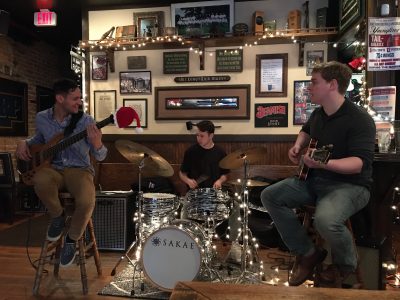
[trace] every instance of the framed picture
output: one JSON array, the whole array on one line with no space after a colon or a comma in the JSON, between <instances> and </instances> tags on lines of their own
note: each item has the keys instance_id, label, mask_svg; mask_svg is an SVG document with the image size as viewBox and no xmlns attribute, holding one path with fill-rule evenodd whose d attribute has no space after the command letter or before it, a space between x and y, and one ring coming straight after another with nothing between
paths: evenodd
<instances>
[{"instance_id":1,"label":"framed picture","mask_svg":"<svg viewBox=\"0 0 400 300\"><path fill-rule=\"evenodd\" d=\"M92 58L92 80L107 80L107 59L106 55L93 55Z\"/></svg>"},{"instance_id":2,"label":"framed picture","mask_svg":"<svg viewBox=\"0 0 400 300\"><path fill-rule=\"evenodd\" d=\"M146 63L146 56L128 56L127 59L127 65L129 70L136 69L146 69L147 64Z\"/></svg>"},{"instance_id":3,"label":"framed picture","mask_svg":"<svg viewBox=\"0 0 400 300\"><path fill-rule=\"evenodd\" d=\"M148 111L147 106L147 99L123 99L123 106L126 107L131 107L135 110L139 117L141 127L143 128L147 128L148 124L147 117L148 113L146 112ZM134 120L132 124L128 127L133 127L133 128L137 127L136 120Z\"/></svg>"},{"instance_id":4,"label":"framed picture","mask_svg":"<svg viewBox=\"0 0 400 300\"><path fill-rule=\"evenodd\" d=\"M3 78L0 78L0 136L28 136L28 84Z\"/></svg>"},{"instance_id":5,"label":"framed picture","mask_svg":"<svg viewBox=\"0 0 400 300\"><path fill-rule=\"evenodd\" d=\"M286 53L284 54L264 54L256 56L256 97L287 97L287 87L288 65L288 54Z\"/></svg>"},{"instance_id":6,"label":"framed picture","mask_svg":"<svg viewBox=\"0 0 400 300\"><path fill-rule=\"evenodd\" d=\"M307 89L311 82L310 80L304 80L302 81L294 81L294 106L293 113L294 111L293 122L294 125L302 125L306 123L311 114L315 108L319 107L319 105L312 104L309 93Z\"/></svg>"},{"instance_id":7,"label":"framed picture","mask_svg":"<svg viewBox=\"0 0 400 300\"><path fill-rule=\"evenodd\" d=\"M99 91L94 91L94 119L98 122L103 120L109 117L116 109L116 90L103 90Z\"/></svg>"},{"instance_id":8,"label":"framed picture","mask_svg":"<svg viewBox=\"0 0 400 300\"><path fill-rule=\"evenodd\" d=\"M357 0L340 0L340 4L339 11L340 12L339 19L339 31L341 34L351 27L357 22L361 20L364 16L365 4L363 4L367 1Z\"/></svg>"},{"instance_id":9,"label":"framed picture","mask_svg":"<svg viewBox=\"0 0 400 300\"><path fill-rule=\"evenodd\" d=\"M234 0L222 0L220 1L208 1L184 3L171 4L171 20L172 26L176 28L178 34L187 37L200 37L217 36L219 37L224 36L225 33L230 32L234 24Z\"/></svg>"},{"instance_id":10,"label":"framed picture","mask_svg":"<svg viewBox=\"0 0 400 300\"><path fill-rule=\"evenodd\" d=\"M242 72L243 70L243 50L241 49L218 49L220 50L216 50L216 72Z\"/></svg>"},{"instance_id":11,"label":"framed picture","mask_svg":"<svg viewBox=\"0 0 400 300\"><path fill-rule=\"evenodd\" d=\"M264 127L288 127L288 103L255 103L255 128Z\"/></svg>"},{"instance_id":12,"label":"framed picture","mask_svg":"<svg viewBox=\"0 0 400 300\"><path fill-rule=\"evenodd\" d=\"M120 94L151 94L152 89L151 86L151 71L128 71L126 72L120 72Z\"/></svg>"},{"instance_id":13,"label":"framed picture","mask_svg":"<svg viewBox=\"0 0 400 300\"><path fill-rule=\"evenodd\" d=\"M163 52L163 73L166 74L185 74L189 73L189 51L180 51L178 52Z\"/></svg>"},{"instance_id":14,"label":"framed picture","mask_svg":"<svg viewBox=\"0 0 400 300\"><path fill-rule=\"evenodd\" d=\"M312 71L313 67L317 64L323 63L324 61L324 50L317 50L313 51L307 51L306 54L306 74L307 76L311 76Z\"/></svg>"},{"instance_id":15,"label":"framed picture","mask_svg":"<svg viewBox=\"0 0 400 300\"><path fill-rule=\"evenodd\" d=\"M133 13L134 24L136 25L137 31L137 37L156 37L162 34L164 25L164 11L155 11L153 12L147 12Z\"/></svg>"},{"instance_id":16,"label":"framed picture","mask_svg":"<svg viewBox=\"0 0 400 300\"><path fill-rule=\"evenodd\" d=\"M204 119L250 119L250 85L246 84L244 85L223 85L175 87L155 87L155 120L161 120Z\"/></svg>"}]
</instances>

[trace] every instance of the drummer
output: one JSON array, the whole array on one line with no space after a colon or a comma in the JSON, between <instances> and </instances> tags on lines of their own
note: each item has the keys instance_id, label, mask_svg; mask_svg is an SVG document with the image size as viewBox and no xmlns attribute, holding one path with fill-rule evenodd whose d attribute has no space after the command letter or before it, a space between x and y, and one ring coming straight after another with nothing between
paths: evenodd
<instances>
[{"instance_id":1,"label":"drummer","mask_svg":"<svg viewBox=\"0 0 400 300\"><path fill-rule=\"evenodd\" d=\"M213 123L207 119L198 123L196 133L197 143L188 148L185 152L179 173L180 178L190 189L201 188L221 188L223 183L227 180L227 175L229 170L220 168L219 163L226 155L225 151L213 142L215 127Z\"/></svg>"}]
</instances>

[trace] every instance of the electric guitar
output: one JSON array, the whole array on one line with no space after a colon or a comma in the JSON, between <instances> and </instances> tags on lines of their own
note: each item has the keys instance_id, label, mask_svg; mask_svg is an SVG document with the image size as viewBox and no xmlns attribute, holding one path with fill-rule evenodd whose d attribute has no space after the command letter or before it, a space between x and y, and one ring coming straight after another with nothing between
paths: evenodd
<instances>
[{"instance_id":1,"label":"electric guitar","mask_svg":"<svg viewBox=\"0 0 400 300\"><path fill-rule=\"evenodd\" d=\"M313 160L317 161L323 164L327 163L330 157L333 147L333 145L331 144L320 147L322 148L317 148L317 140L315 139L311 139L308 147L307 152L311 150L310 156ZM303 155L300 160L298 176L300 180L304 180L303 181L307 179L308 173L310 168L304 164L303 157L305 156Z\"/></svg>"},{"instance_id":2,"label":"electric guitar","mask_svg":"<svg viewBox=\"0 0 400 300\"><path fill-rule=\"evenodd\" d=\"M37 144L29 147L30 153L32 157L30 161L17 160L17 168L18 172L21 176L23 182L27 185L33 185L33 179L36 172L45 166L49 167L51 163L53 156L58 153L87 136L87 132L86 129L69 137L64 138L64 133L60 133L51 138L49 142L45 144ZM100 122L96 123L97 128L101 128L112 123L116 123L119 128L128 127L137 116L135 111L130 107L121 107L116 112Z\"/></svg>"}]
</instances>

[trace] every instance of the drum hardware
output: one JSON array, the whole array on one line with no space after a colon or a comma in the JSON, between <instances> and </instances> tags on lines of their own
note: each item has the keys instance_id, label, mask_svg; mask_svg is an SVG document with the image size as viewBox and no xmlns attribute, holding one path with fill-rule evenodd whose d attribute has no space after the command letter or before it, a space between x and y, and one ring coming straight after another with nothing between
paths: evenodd
<instances>
[{"instance_id":1,"label":"drum hardware","mask_svg":"<svg viewBox=\"0 0 400 300\"><path fill-rule=\"evenodd\" d=\"M240 208L243 210L243 218L239 217L238 219L241 223L241 227L239 230L238 241L241 237L242 244L241 249L241 275L237 278L236 283L255 282L260 282L263 274L262 267L262 262L259 261L257 251L258 245L255 238L252 237L252 234L248 226L249 204L249 192L247 184L248 179L248 168L249 164L253 164L261 160L267 149L260 147L256 147L254 148L250 148L246 150L238 150L228 155L220 161L219 166L226 169L236 169L243 166L244 177L242 181L241 190L237 198L241 200ZM253 262L259 262L260 266L260 272L254 272L250 271L250 267L253 266ZM250 246L253 248L251 252Z\"/></svg>"}]
</instances>

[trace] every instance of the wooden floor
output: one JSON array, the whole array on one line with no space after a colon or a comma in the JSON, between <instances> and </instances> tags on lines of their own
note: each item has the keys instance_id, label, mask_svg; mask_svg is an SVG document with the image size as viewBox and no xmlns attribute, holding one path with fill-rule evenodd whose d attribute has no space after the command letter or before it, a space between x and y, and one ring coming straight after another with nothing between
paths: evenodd
<instances>
[{"instance_id":1,"label":"wooden floor","mask_svg":"<svg viewBox=\"0 0 400 300\"><path fill-rule=\"evenodd\" d=\"M0 299L120 299L120 297L102 296L96 294L113 279L109 274L122 253L110 252L101 252L103 275L98 278L92 257L87 262L88 283L89 293L86 297L82 295L79 267L75 265L60 269L60 277L56 280L52 274L52 268L48 268L50 274L44 274L40 290L40 297L32 297L32 289L35 275L35 271L29 262L25 247L16 247L0 246ZM195 283L195 292L186 295L185 299L251 299L269 299L273 300L282 299L293 299L297 298L308 299L363 299L367 300L388 299L400 299L400 290L374 291L347 291L336 289L331 289L296 287L287 288L282 286L277 287L263 285L259 286L237 285L217 285L209 283ZM40 247L29 248L30 255L33 261L39 257ZM0 222L0 231L10 226ZM182 299L176 292L173 299ZM122 270L125 266L123 262L119 267L118 271Z\"/></svg>"}]
</instances>

